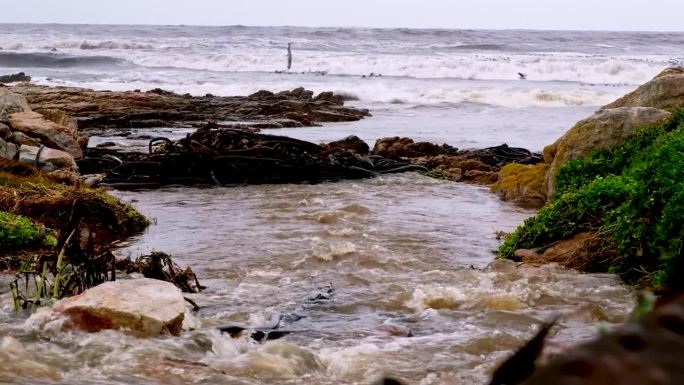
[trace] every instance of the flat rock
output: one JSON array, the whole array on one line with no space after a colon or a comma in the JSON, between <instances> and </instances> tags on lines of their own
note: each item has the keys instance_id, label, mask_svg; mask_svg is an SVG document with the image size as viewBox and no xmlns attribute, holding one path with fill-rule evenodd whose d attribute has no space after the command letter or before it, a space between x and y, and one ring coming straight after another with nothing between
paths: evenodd
<instances>
[{"instance_id":1,"label":"flat rock","mask_svg":"<svg viewBox=\"0 0 684 385\"><path fill-rule=\"evenodd\" d=\"M122 280L107 282L87 290L79 295L60 300L50 309L41 310L29 318L28 324L40 328L48 328L57 322L62 330L77 329L92 332L108 329L124 329L143 337L155 336L167 332L173 335L180 335L184 316L185 302L180 290L170 283L154 279L142 278L143 279Z\"/></svg>"},{"instance_id":2,"label":"flat rock","mask_svg":"<svg viewBox=\"0 0 684 385\"><path fill-rule=\"evenodd\" d=\"M300 88L290 91L275 93L268 91L260 91L248 96L221 97L210 95L200 96L180 95L160 89L151 90L146 92L130 91L121 92L103 91L69 87L50 87L27 84L20 84L12 87L13 91L25 96L33 108L40 111L47 110L61 110L77 119L80 129L159 127L157 126L181 127L209 121L234 122L242 122L247 121L256 123L277 120L292 120L304 125L310 126L320 122L356 121L370 115L367 110L345 107L342 98L331 93L323 93L315 97L312 92Z\"/></svg>"}]
</instances>

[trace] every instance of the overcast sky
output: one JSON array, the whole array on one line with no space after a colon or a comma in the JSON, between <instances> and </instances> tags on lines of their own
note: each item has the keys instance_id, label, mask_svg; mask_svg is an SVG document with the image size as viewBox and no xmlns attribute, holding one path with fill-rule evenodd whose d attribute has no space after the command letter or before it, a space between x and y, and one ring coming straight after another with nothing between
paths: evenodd
<instances>
[{"instance_id":1,"label":"overcast sky","mask_svg":"<svg viewBox=\"0 0 684 385\"><path fill-rule=\"evenodd\" d=\"M299 0L0 0L0 22L125 24L247 25L346 26L371 27L531 29L565 29L679 31L684 30L684 0Z\"/></svg>"}]
</instances>

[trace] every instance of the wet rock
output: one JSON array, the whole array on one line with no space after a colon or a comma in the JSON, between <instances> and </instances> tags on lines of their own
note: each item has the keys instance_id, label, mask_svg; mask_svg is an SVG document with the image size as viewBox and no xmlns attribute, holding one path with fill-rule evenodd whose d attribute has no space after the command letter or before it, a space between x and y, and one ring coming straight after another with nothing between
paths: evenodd
<instances>
[{"instance_id":1,"label":"wet rock","mask_svg":"<svg viewBox=\"0 0 684 385\"><path fill-rule=\"evenodd\" d=\"M668 109L678 107L684 107L684 67L667 68L655 77L655 78L641 86L634 91L603 107L603 109L610 109L624 107L651 107L661 109Z\"/></svg>"},{"instance_id":2,"label":"wet rock","mask_svg":"<svg viewBox=\"0 0 684 385\"><path fill-rule=\"evenodd\" d=\"M31 137L19 131L14 131L8 138L7 140L19 145L25 145L30 146L39 147L41 144L39 140Z\"/></svg>"},{"instance_id":3,"label":"wet rock","mask_svg":"<svg viewBox=\"0 0 684 385\"><path fill-rule=\"evenodd\" d=\"M29 82L31 81L31 77L27 75L23 72L19 72L19 73L8 75L0 75L0 83L4 83L25 82Z\"/></svg>"},{"instance_id":4,"label":"wet rock","mask_svg":"<svg viewBox=\"0 0 684 385\"><path fill-rule=\"evenodd\" d=\"M412 158L428 156L434 156L442 153L442 148L438 145L426 142L415 142L410 138L390 137L377 140L373 149L373 154L391 158Z\"/></svg>"},{"instance_id":5,"label":"wet rock","mask_svg":"<svg viewBox=\"0 0 684 385\"><path fill-rule=\"evenodd\" d=\"M13 160L17 154L18 150L18 147L13 143L9 143L2 139L0 139L0 158L8 159Z\"/></svg>"},{"instance_id":6,"label":"wet rock","mask_svg":"<svg viewBox=\"0 0 684 385\"><path fill-rule=\"evenodd\" d=\"M107 282L87 290L81 294L61 300L50 309L42 309L28 319L28 324L40 328L48 328L52 325L60 324L62 330L77 329L94 332L106 329L126 329L139 336L155 336L167 332L173 335L179 335L184 317L185 303L181 291L170 283L153 279L142 278Z\"/></svg>"},{"instance_id":7,"label":"wet rock","mask_svg":"<svg viewBox=\"0 0 684 385\"><path fill-rule=\"evenodd\" d=\"M497 173L506 164L512 161L518 161L527 164L535 164L542 161L541 155L533 153L525 149L510 147L505 144L499 146L474 150L459 150L447 144L439 145L426 142L415 142L409 138L392 137L378 140L373 148L373 154L394 158L407 158L411 163L421 165L429 169L438 171L439 175L453 181L461 181L489 185L496 182L499 178Z\"/></svg>"},{"instance_id":8,"label":"wet rock","mask_svg":"<svg viewBox=\"0 0 684 385\"><path fill-rule=\"evenodd\" d=\"M82 151L78 142L77 138L69 127L63 126L46 119L40 114L36 112L22 112L9 115L9 125L13 130L22 132L32 137L40 139L41 143L49 147L65 151L72 155L76 159L82 158Z\"/></svg>"},{"instance_id":9,"label":"wet rock","mask_svg":"<svg viewBox=\"0 0 684 385\"><path fill-rule=\"evenodd\" d=\"M26 112L31 110L25 97L21 95L13 93L8 88L4 87L0 87L0 123L7 123L11 114L22 112Z\"/></svg>"},{"instance_id":10,"label":"wet rock","mask_svg":"<svg viewBox=\"0 0 684 385\"><path fill-rule=\"evenodd\" d=\"M34 165L46 171L53 171L56 169L64 169L73 171L77 171L78 168L74 159L69 153L62 151L45 147L37 147L25 145L22 145L19 150L19 161L27 164Z\"/></svg>"},{"instance_id":11,"label":"wet rock","mask_svg":"<svg viewBox=\"0 0 684 385\"><path fill-rule=\"evenodd\" d=\"M336 148L345 149L361 155L366 155L371 151L367 143L356 136L352 135L339 140L328 143L328 148Z\"/></svg>"},{"instance_id":12,"label":"wet rock","mask_svg":"<svg viewBox=\"0 0 684 385\"><path fill-rule=\"evenodd\" d=\"M312 92L300 88L275 94L269 91L260 91L248 96L226 97L208 96L192 97L157 89L146 92L124 92L96 91L80 88L54 87L20 84L11 89L25 96L36 110L54 109L63 111L76 118L80 129L95 128L114 128L123 129L166 126L171 127L184 127L209 121L246 121L257 123L265 121L292 120L305 125L313 125L318 122L339 121L355 121L369 115L368 111L346 107L339 103L340 98L326 94L315 99Z\"/></svg>"},{"instance_id":13,"label":"wet rock","mask_svg":"<svg viewBox=\"0 0 684 385\"><path fill-rule=\"evenodd\" d=\"M569 239L557 241L551 245L542 252L530 249L520 249L515 251L515 256L525 263L536 264L557 263L568 268L572 268L584 271L603 271L598 266L601 262L592 257L592 249L600 246L596 234L591 232L581 232Z\"/></svg>"}]
</instances>

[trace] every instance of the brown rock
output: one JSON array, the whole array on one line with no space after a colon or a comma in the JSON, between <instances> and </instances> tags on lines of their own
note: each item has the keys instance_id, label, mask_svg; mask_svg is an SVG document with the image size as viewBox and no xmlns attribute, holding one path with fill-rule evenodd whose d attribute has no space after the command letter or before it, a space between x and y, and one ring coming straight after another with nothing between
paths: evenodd
<instances>
[{"instance_id":1,"label":"brown rock","mask_svg":"<svg viewBox=\"0 0 684 385\"><path fill-rule=\"evenodd\" d=\"M523 262L535 264L557 263L565 267L586 271L592 271L591 265L598 262L592 261L592 257L590 251L597 239L596 234L589 232L580 232L570 239L558 241L549 247L542 253L538 253L533 250L521 249L516 251L515 255L521 258Z\"/></svg>"},{"instance_id":2,"label":"brown rock","mask_svg":"<svg viewBox=\"0 0 684 385\"><path fill-rule=\"evenodd\" d=\"M82 151L76 138L69 127L62 126L46 119L41 114L34 112L22 112L9 115L10 126L13 130L22 132L32 137L40 139L41 143L47 146L65 151L72 155L76 159L82 158Z\"/></svg>"},{"instance_id":3,"label":"brown rock","mask_svg":"<svg viewBox=\"0 0 684 385\"><path fill-rule=\"evenodd\" d=\"M73 157L69 153L62 151L45 147L38 147L23 145L19 149L19 153L18 160L24 163L37 166L47 171L52 171L56 169L65 169L77 172L78 168Z\"/></svg>"},{"instance_id":4,"label":"brown rock","mask_svg":"<svg viewBox=\"0 0 684 385\"><path fill-rule=\"evenodd\" d=\"M634 91L603 107L603 109L609 109L623 107L651 107L661 109L668 109L678 107L684 107L684 67L667 68L655 77L655 78L641 86Z\"/></svg>"},{"instance_id":5,"label":"brown rock","mask_svg":"<svg viewBox=\"0 0 684 385\"><path fill-rule=\"evenodd\" d=\"M402 158L412 158L439 155L442 151L441 146L432 143L424 142L415 142L410 138L391 137L379 139L376 143L373 150L373 154L395 159Z\"/></svg>"},{"instance_id":6,"label":"brown rock","mask_svg":"<svg viewBox=\"0 0 684 385\"><path fill-rule=\"evenodd\" d=\"M495 183L498 179L498 172L489 171L473 170L468 170L463 174L462 179L463 181L467 181L479 184L488 185Z\"/></svg>"},{"instance_id":7,"label":"brown rock","mask_svg":"<svg viewBox=\"0 0 684 385\"><path fill-rule=\"evenodd\" d=\"M41 144L39 140L31 137L19 131L15 131L8 137L8 141L21 145L26 145L30 146L39 147Z\"/></svg>"},{"instance_id":8,"label":"brown rock","mask_svg":"<svg viewBox=\"0 0 684 385\"><path fill-rule=\"evenodd\" d=\"M51 109L40 109L35 111L41 114L46 119L55 123L60 126L67 128L70 133L75 137L78 137L78 126L76 120L71 116L65 112L61 110Z\"/></svg>"}]
</instances>

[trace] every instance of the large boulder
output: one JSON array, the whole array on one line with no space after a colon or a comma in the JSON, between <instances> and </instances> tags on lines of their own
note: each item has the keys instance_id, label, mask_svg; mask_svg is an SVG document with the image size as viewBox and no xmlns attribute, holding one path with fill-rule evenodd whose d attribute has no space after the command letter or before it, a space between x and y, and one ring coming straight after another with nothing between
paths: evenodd
<instances>
[{"instance_id":1,"label":"large boulder","mask_svg":"<svg viewBox=\"0 0 684 385\"><path fill-rule=\"evenodd\" d=\"M30 111L30 108L25 97L12 92L8 89L4 87L0 87L0 123L5 123L9 121L9 117L11 114Z\"/></svg>"},{"instance_id":2,"label":"large boulder","mask_svg":"<svg viewBox=\"0 0 684 385\"><path fill-rule=\"evenodd\" d=\"M83 155L82 151L79 145L77 136L73 132L72 128L58 124L45 118L44 116L36 112L31 111L29 112L20 112L9 115L9 125L13 130L22 132L32 137L40 139L41 143L49 147L65 151L72 155L76 159L80 159Z\"/></svg>"},{"instance_id":3,"label":"large boulder","mask_svg":"<svg viewBox=\"0 0 684 385\"><path fill-rule=\"evenodd\" d=\"M561 166L567 161L584 157L591 151L595 149L613 147L623 142L634 134L637 127L658 123L668 118L671 114L665 110L649 107L620 107L609 109L603 109L586 119L580 121L553 144L548 146L544 150L544 161L550 165L545 180L546 197L552 197L555 190L555 180Z\"/></svg>"},{"instance_id":4,"label":"large boulder","mask_svg":"<svg viewBox=\"0 0 684 385\"><path fill-rule=\"evenodd\" d=\"M35 111L38 112L46 119L55 123L60 126L67 128L69 133L78 138L78 126L76 120L70 115L63 110L53 109L41 109Z\"/></svg>"},{"instance_id":5,"label":"large boulder","mask_svg":"<svg viewBox=\"0 0 684 385\"><path fill-rule=\"evenodd\" d=\"M442 146L433 143L425 142L414 142L413 139L404 137L390 137L377 140L373 149L373 154L395 159L400 158L410 158L439 155L443 152Z\"/></svg>"},{"instance_id":6,"label":"large boulder","mask_svg":"<svg viewBox=\"0 0 684 385\"><path fill-rule=\"evenodd\" d=\"M603 107L605 109L609 109L621 107L651 107L663 109L667 109L677 107L684 107L684 67L672 67L664 70L653 79L638 88L634 91Z\"/></svg>"},{"instance_id":7,"label":"large boulder","mask_svg":"<svg viewBox=\"0 0 684 385\"><path fill-rule=\"evenodd\" d=\"M28 320L29 325L40 328L47 328L58 326L63 330L78 329L90 332L95 332L106 329L123 329L143 337L158 335L167 332L173 335L180 335L185 309L185 302L181 291L171 283L155 279L141 278L143 279L122 280L107 282L90 289L79 295L61 300L51 308L39 311Z\"/></svg>"},{"instance_id":8,"label":"large boulder","mask_svg":"<svg viewBox=\"0 0 684 385\"><path fill-rule=\"evenodd\" d=\"M18 161L39 167L46 171L53 171L59 169L63 169L73 171L79 170L74 159L69 153L62 151L45 147L38 147L26 145L21 145L19 149L19 154Z\"/></svg>"}]
</instances>

